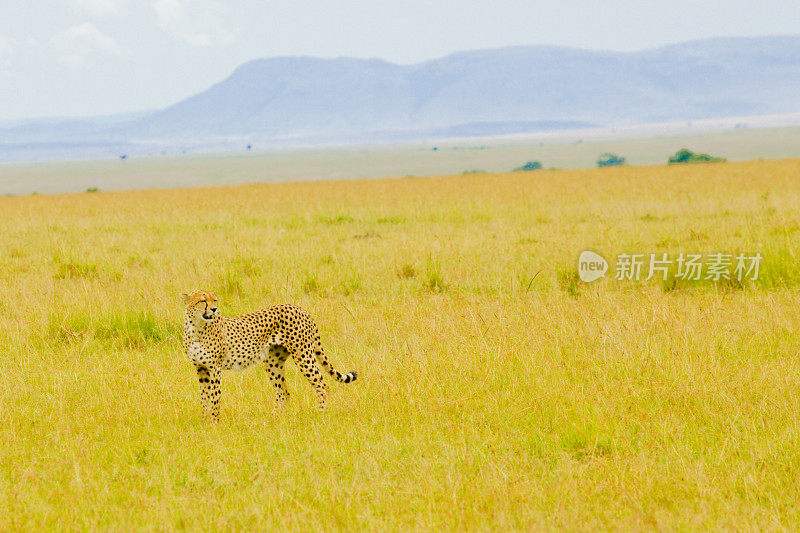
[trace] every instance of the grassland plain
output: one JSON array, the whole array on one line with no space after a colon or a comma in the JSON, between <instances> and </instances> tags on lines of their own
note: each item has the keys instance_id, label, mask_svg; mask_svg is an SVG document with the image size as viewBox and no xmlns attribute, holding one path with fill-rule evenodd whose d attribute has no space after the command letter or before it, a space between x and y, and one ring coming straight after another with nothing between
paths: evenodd
<instances>
[{"instance_id":1,"label":"grassland plain","mask_svg":"<svg viewBox=\"0 0 800 533\"><path fill-rule=\"evenodd\" d=\"M121 160L116 158L85 161L18 163L0 163L0 195L17 195L80 192L95 188L101 191L229 185L233 184L319 180L346 180L364 178L437 175L488 172L506 172L537 159L547 168L586 168L596 166L597 157L604 152L615 152L634 165L666 164L668 156L685 147L735 161L800 157L800 126L676 134L656 133L627 137L621 132L618 137L596 138L589 131L585 143L581 133L512 138L466 139L406 145L289 149L240 153L199 154L175 156L134 156Z\"/></svg>"},{"instance_id":2,"label":"grassland plain","mask_svg":"<svg viewBox=\"0 0 800 533\"><path fill-rule=\"evenodd\" d=\"M800 358L800 268L800 160L332 182L251 185L217 188L0 198L0 380L0 529L366 529L370 530L595 529L790 529L800 522ZM201 417L194 371L180 351L181 291L200 287L218 292L224 314L233 315L280 302L295 302L313 313L333 364L359 372L359 381L347 386L332 383L328 411L314 412L312 392L290 364L287 382L293 395L285 415L271 417L273 392L263 369L225 376L221 424L209 427ZM577 254L588 247L610 257L622 252L760 252L765 257L760 279L744 286L603 280L586 286L575 280Z\"/></svg>"}]
</instances>

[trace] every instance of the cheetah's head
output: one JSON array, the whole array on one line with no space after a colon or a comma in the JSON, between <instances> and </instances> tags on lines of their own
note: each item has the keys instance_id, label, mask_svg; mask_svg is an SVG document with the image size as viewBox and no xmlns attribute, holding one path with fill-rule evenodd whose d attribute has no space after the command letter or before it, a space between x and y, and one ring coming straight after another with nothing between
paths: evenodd
<instances>
[{"instance_id":1,"label":"cheetah's head","mask_svg":"<svg viewBox=\"0 0 800 533\"><path fill-rule=\"evenodd\" d=\"M200 290L196 290L187 294L182 292L181 297L186 307L186 312L194 324L199 326L211 323L218 314L218 298L211 292Z\"/></svg>"}]
</instances>

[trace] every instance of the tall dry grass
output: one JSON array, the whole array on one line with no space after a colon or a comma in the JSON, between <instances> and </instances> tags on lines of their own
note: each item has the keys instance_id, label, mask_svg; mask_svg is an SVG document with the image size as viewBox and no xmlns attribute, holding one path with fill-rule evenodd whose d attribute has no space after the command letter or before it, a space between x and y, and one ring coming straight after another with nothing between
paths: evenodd
<instances>
[{"instance_id":1,"label":"tall dry grass","mask_svg":"<svg viewBox=\"0 0 800 533\"><path fill-rule=\"evenodd\" d=\"M631 529L790 528L800 520L797 502L800 475L798 253L800 230L800 160L680 167L629 168L369 181L255 185L227 188L0 198L0 529L464 529L607 528ZM178 293L198 286L218 292L224 313L232 315L288 300L312 312L334 365L360 374L352 386L332 385L328 412L315 413L311 391L292 366L287 379L292 396L286 415L270 417L273 393L262 369L223 377L222 423L210 428L201 418L194 373L179 348L181 307ZM616 282L610 279L587 285L576 280L576 255L588 247L610 257L623 252L760 252L765 257L760 280L743 285Z\"/></svg>"}]
</instances>

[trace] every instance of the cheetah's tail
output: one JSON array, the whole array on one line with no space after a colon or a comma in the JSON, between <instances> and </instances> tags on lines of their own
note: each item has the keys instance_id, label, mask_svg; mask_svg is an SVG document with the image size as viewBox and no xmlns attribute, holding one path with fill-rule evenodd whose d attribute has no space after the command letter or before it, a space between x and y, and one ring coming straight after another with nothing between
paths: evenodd
<instances>
[{"instance_id":1,"label":"cheetah's tail","mask_svg":"<svg viewBox=\"0 0 800 533\"><path fill-rule=\"evenodd\" d=\"M315 353L317 360L321 367L329 373L336 380L343 383L349 383L357 379L357 372L351 371L343 374L335 370L332 364L327 359L321 346L320 345Z\"/></svg>"}]
</instances>

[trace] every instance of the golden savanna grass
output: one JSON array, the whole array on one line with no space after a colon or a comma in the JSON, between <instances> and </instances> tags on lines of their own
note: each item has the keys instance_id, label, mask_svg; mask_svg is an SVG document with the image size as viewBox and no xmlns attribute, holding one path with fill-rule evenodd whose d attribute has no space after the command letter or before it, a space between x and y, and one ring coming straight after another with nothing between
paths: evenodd
<instances>
[{"instance_id":1,"label":"golden savanna grass","mask_svg":"<svg viewBox=\"0 0 800 533\"><path fill-rule=\"evenodd\" d=\"M800 472L798 254L800 234L800 160L359 181L253 185L219 188L0 198L0 529L259 529L476 530L583 529L784 529L797 525ZM285 415L271 417L273 393L263 369L223 376L222 423L212 428L201 418L195 373L180 351L181 292L199 287L215 291L230 316L280 302L296 302L316 317L328 355L339 369L360 372L354 385L330 384L329 410L315 413L313 393L291 364L287 380L292 396ZM618 253L759 252L765 257L759 281L746 283L578 282L576 256L587 247L613 259Z\"/></svg>"}]
</instances>

